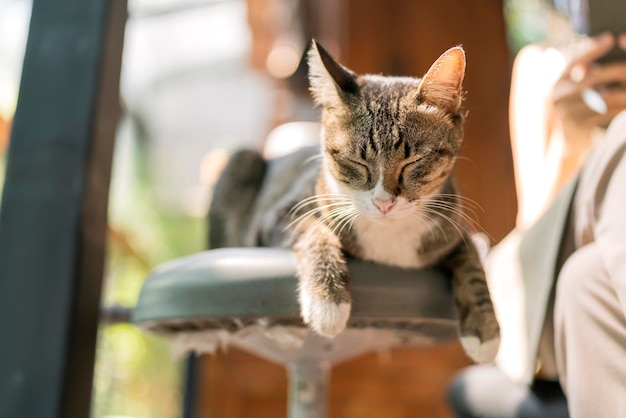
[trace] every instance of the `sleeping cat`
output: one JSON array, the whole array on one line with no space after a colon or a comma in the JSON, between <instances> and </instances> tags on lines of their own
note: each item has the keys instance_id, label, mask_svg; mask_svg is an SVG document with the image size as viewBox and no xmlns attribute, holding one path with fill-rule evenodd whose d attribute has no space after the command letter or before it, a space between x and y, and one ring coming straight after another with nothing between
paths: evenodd
<instances>
[{"instance_id":1,"label":"sleeping cat","mask_svg":"<svg viewBox=\"0 0 626 418\"><path fill-rule=\"evenodd\" d=\"M230 245L289 245L295 250L300 284L298 294L303 321L322 336L333 337L345 328L350 315L351 302L345 256L406 268L417 268L436 264L450 270L453 278L453 291L459 313L461 342L468 355L478 363L493 361L499 345L499 330L478 252L464 229L465 216L451 176L463 137L462 86L465 69L465 55L462 48L454 47L442 54L422 79L373 75L357 75L337 62L319 44L313 43L308 55L310 88L315 102L322 110L322 154L320 164L292 164L292 177L274 176L271 193L255 206L256 213L247 222L247 240ZM259 158L250 153L240 153L225 171L252 166ZM231 184L218 185L215 190L234 190ZM281 186L274 184L279 178L288 183ZM239 187L238 200L247 194ZM218 210L209 216L221 216Z\"/></svg>"}]
</instances>

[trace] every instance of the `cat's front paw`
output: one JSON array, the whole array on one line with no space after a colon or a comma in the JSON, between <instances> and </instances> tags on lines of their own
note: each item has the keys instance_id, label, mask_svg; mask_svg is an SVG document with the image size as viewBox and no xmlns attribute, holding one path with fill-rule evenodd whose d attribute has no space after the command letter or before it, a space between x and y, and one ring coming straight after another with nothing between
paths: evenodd
<instances>
[{"instance_id":1,"label":"cat's front paw","mask_svg":"<svg viewBox=\"0 0 626 418\"><path fill-rule=\"evenodd\" d=\"M474 362L481 364L494 363L500 344L500 332L498 323L492 310L487 311L476 311L471 315L469 315L461 325L461 342L465 352Z\"/></svg>"},{"instance_id":2,"label":"cat's front paw","mask_svg":"<svg viewBox=\"0 0 626 418\"><path fill-rule=\"evenodd\" d=\"M460 339L465 352L474 362L481 364L488 364L494 362L500 345L500 338L498 337L482 342L479 337L473 336L465 336Z\"/></svg>"},{"instance_id":3,"label":"cat's front paw","mask_svg":"<svg viewBox=\"0 0 626 418\"><path fill-rule=\"evenodd\" d=\"M338 303L316 296L301 288L299 294L300 307L303 320L308 325L317 333L322 336L331 338L335 336L345 329L350 315L351 305L349 302L342 302Z\"/></svg>"}]
</instances>

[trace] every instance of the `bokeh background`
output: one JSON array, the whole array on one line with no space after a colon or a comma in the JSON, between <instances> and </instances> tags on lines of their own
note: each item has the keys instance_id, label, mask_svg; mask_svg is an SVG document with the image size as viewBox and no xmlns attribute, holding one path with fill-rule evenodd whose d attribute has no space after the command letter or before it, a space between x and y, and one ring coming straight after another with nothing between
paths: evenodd
<instances>
[{"instance_id":1,"label":"bokeh background","mask_svg":"<svg viewBox=\"0 0 626 418\"><path fill-rule=\"evenodd\" d=\"M158 263L206 249L206 211L211 198L211 189L229 153L241 147L262 149L268 145L267 138L295 137L308 128L284 123L316 121L317 115L308 97L300 59L310 35L317 35L329 50L357 71L420 75L436 57L427 46L436 38L451 45L463 43L468 51L470 73L467 82L472 85L467 102L490 92L490 68L497 72L494 108L507 103L509 68L516 51L530 42L539 42L548 37L555 25L547 4L539 0L473 1L473 16L459 17L454 2L405 1L261 0L130 0L123 59L121 90L124 113L118 127L110 197L107 264L103 306L124 309L134 305L144 278ZM99 333L92 414L93 418L136 417L173 418L181 416L183 360L174 357L167 341L143 333L104 314ZM441 392L450 373L468 363L456 346L445 346L422 353L400 352L386 357L374 356L342 367L333 383L332 403L347 405L335 416L350 417L450 416ZM201 366L208 396L200 402L206 417L277 417L284 401L285 372L240 353L232 353L205 360ZM4 161L19 88L21 66L27 38L31 4L30 0L0 0L0 188L3 182ZM489 127L473 122L492 112L496 141L485 139L508 147L506 109L489 109L489 103L470 109L468 132L477 138L475 148L468 147L460 171L479 171L487 148L476 133ZM476 214L477 220L496 242L512 226L515 210L513 191L502 197L500 215ZM491 23L497 27L503 21L500 51L492 50L487 41L459 35L450 28L460 21L470 29ZM469 195L488 209L488 180L480 178L464 186ZM501 166L502 178L512 184L510 157L496 148L489 161ZM491 53L500 66L489 66ZM431 408L429 413L417 414L419 408ZM382 405L387 414L372 412ZM281 147L279 138L271 145Z\"/></svg>"}]
</instances>

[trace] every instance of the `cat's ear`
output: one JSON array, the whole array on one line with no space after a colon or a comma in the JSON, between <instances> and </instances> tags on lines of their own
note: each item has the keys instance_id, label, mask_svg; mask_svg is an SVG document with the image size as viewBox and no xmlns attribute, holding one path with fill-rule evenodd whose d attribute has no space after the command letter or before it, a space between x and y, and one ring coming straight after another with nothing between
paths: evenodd
<instances>
[{"instance_id":1,"label":"cat's ear","mask_svg":"<svg viewBox=\"0 0 626 418\"><path fill-rule=\"evenodd\" d=\"M458 113L461 106L462 98L462 83L464 78L466 63L465 53L463 49L457 46L450 49L443 53L430 68L422 80L418 90L418 96L420 101L440 108L451 113Z\"/></svg>"},{"instance_id":2,"label":"cat's ear","mask_svg":"<svg viewBox=\"0 0 626 418\"><path fill-rule=\"evenodd\" d=\"M313 39L308 54L308 59L310 90L317 105L328 107L335 107L338 103L347 101L358 95L357 75L353 72L340 64L317 42Z\"/></svg>"}]
</instances>

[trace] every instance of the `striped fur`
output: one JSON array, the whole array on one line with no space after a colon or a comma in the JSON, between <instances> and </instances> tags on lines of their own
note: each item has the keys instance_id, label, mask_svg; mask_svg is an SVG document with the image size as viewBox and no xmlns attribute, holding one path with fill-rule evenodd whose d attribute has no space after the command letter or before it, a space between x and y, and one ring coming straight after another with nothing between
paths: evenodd
<instances>
[{"instance_id":1,"label":"striped fur","mask_svg":"<svg viewBox=\"0 0 626 418\"><path fill-rule=\"evenodd\" d=\"M463 212L463 202L468 200L457 194L452 175L463 136L462 84L465 70L465 54L460 47L451 48L440 57L422 79L373 75L358 75L339 64L319 44L313 44L309 56L311 94L322 111L322 158L302 166L303 153L296 164L283 164L289 171L274 170L270 172L250 222L247 245L287 245L294 249L298 263L300 307L304 321L319 334L331 337L344 330L350 314L349 275L344 257L349 256L407 268L440 265L451 270L455 297L460 317L460 337L466 351L473 360L483 363L493 361L499 344L499 330L479 257L466 229L469 219ZM291 234L277 233L286 229Z\"/></svg>"},{"instance_id":2,"label":"striped fur","mask_svg":"<svg viewBox=\"0 0 626 418\"><path fill-rule=\"evenodd\" d=\"M372 75L358 75L339 64L319 44L313 44L308 56L312 96L322 110L323 143L322 156L313 195L304 200L289 202L293 216L290 226L293 234L289 243L296 251L300 284L299 297L303 319L319 334L331 337L342 331L346 325L350 310L349 276L345 261L345 255L406 268L439 265L449 269L453 275L454 294L460 316L460 337L468 355L477 362L486 363L494 359L499 343L499 330L479 256L466 231L467 217L463 212L463 198L458 195L451 177L463 136L462 84L465 68L465 53L459 46L448 50L435 62L423 79Z\"/></svg>"}]
</instances>

